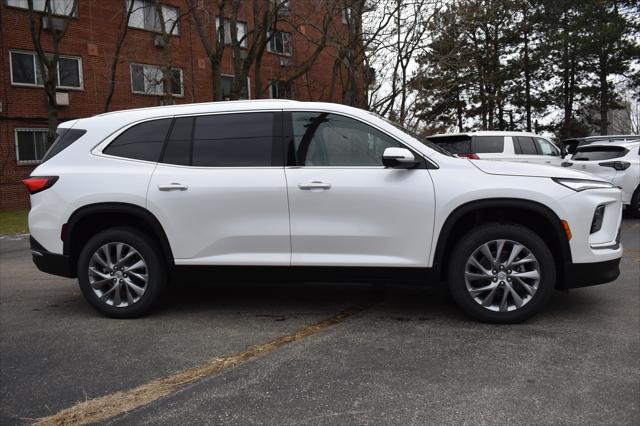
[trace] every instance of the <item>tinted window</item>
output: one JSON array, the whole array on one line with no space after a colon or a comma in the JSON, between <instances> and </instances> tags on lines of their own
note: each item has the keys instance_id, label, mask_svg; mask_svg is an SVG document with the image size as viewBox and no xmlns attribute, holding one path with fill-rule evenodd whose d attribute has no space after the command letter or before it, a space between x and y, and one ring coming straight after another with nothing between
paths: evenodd
<instances>
[{"instance_id":1,"label":"tinted window","mask_svg":"<svg viewBox=\"0 0 640 426\"><path fill-rule=\"evenodd\" d=\"M86 130L78 129L70 129L58 128L57 135L56 139L51 147L47 152L43 158L42 162L44 162L61 152L86 133Z\"/></svg>"},{"instance_id":2,"label":"tinted window","mask_svg":"<svg viewBox=\"0 0 640 426\"><path fill-rule=\"evenodd\" d=\"M471 138L467 136L449 136L445 137L432 137L428 138L428 140L440 147L451 153L456 154L468 154L472 152L471 147Z\"/></svg>"},{"instance_id":3,"label":"tinted window","mask_svg":"<svg viewBox=\"0 0 640 426\"><path fill-rule=\"evenodd\" d=\"M544 139L540 138L533 138L538 148L538 152L543 155L556 156L560 156L560 153L558 149L548 141Z\"/></svg>"},{"instance_id":4,"label":"tinted window","mask_svg":"<svg viewBox=\"0 0 640 426\"><path fill-rule=\"evenodd\" d=\"M189 165L190 163L192 134L194 118L191 117L190 117L176 119L170 132L163 156L162 162L171 164L182 165Z\"/></svg>"},{"instance_id":5,"label":"tinted window","mask_svg":"<svg viewBox=\"0 0 640 426\"><path fill-rule=\"evenodd\" d=\"M274 113L238 113L196 117L193 139L192 156L192 166L225 167L272 166L274 146L273 141L273 133Z\"/></svg>"},{"instance_id":6,"label":"tinted window","mask_svg":"<svg viewBox=\"0 0 640 426\"><path fill-rule=\"evenodd\" d=\"M596 161L613 159L621 157L627 154L628 150L622 147L618 147L614 146L610 147L587 147L579 149L572 157L572 160L579 161Z\"/></svg>"},{"instance_id":7,"label":"tinted window","mask_svg":"<svg viewBox=\"0 0 640 426\"><path fill-rule=\"evenodd\" d=\"M307 166L382 166L382 156L385 149L389 147L403 147L400 143L374 128L359 121L335 114L311 112L293 112L292 118L296 164Z\"/></svg>"},{"instance_id":8,"label":"tinted window","mask_svg":"<svg viewBox=\"0 0 640 426\"><path fill-rule=\"evenodd\" d=\"M504 151L504 136L474 136L472 149L473 149L472 153L500 153Z\"/></svg>"},{"instance_id":9,"label":"tinted window","mask_svg":"<svg viewBox=\"0 0 640 426\"><path fill-rule=\"evenodd\" d=\"M172 120L170 119L148 121L134 126L130 128L117 137L103 152L110 155L134 159L157 162L168 130Z\"/></svg>"},{"instance_id":10,"label":"tinted window","mask_svg":"<svg viewBox=\"0 0 640 426\"><path fill-rule=\"evenodd\" d=\"M517 136L515 139L515 144L514 149L515 147L516 154L531 155L537 155L538 153L532 137L528 137Z\"/></svg>"}]
</instances>

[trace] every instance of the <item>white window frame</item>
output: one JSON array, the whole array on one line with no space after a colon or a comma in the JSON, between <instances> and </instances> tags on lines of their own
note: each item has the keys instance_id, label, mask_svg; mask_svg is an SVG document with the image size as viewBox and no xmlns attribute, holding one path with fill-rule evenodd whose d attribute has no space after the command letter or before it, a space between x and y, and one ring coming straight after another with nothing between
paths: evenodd
<instances>
[{"instance_id":1,"label":"white window frame","mask_svg":"<svg viewBox=\"0 0 640 426\"><path fill-rule=\"evenodd\" d=\"M132 66L137 65L142 66L144 71L144 67L152 67L157 68L162 73L162 66L151 64L140 63L132 62L130 65L130 70L131 90L133 94L151 96L164 96L164 93L150 93L145 91L141 91L135 90L133 78L133 71ZM171 70L178 70L180 73L180 94L171 93L171 96L177 98L184 98L184 73L182 68L176 67L172 67Z\"/></svg>"},{"instance_id":2,"label":"white window frame","mask_svg":"<svg viewBox=\"0 0 640 426\"><path fill-rule=\"evenodd\" d=\"M155 4L154 4L148 0L127 0L127 7L130 6L130 1L140 2L144 5L140 7L133 6L133 8L127 24L129 28L132 28L155 33L160 34L162 33L161 29L149 28L145 27L144 16L144 10L148 8L154 8L154 13L157 21L159 17L155 13ZM170 35L173 36L180 36L180 13L179 8L171 5L161 4L162 12L165 23L165 30L168 30L173 24L173 20L167 18L167 13L170 9L175 14L175 18L177 22L173 30ZM134 25L132 23L133 15L138 12L143 14L142 19L142 26Z\"/></svg>"},{"instance_id":3,"label":"white window frame","mask_svg":"<svg viewBox=\"0 0 640 426\"><path fill-rule=\"evenodd\" d=\"M45 84L37 84L37 76L39 72L39 68L37 64L38 56L36 52L12 49L9 52L10 76L12 86L33 87L43 88ZM34 74L36 81L35 83L14 82L13 69L13 62L12 53L27 54L32 55L33 60ZM82 57L63 55L59 55L60 58L75 60L78 62L78 69L79 85L78 87L72 86L62 86L56 83L56 89L82 91L84 90L83 71ZM57 74L57 83L59 83L60 76L59 67L59 60L57 66L58 67Z\"/></svg>"},{"instance_id":4,"label":"white window frame","mask_svg":"<svg viewBox=\"0 0 640 426\"><path fill-rule=\"evenodd\" d=\"M79 17L78 16L78 11L80 0L78 2L76 5L75 10L73 10L69 13L58 13L57 11L56 4L61 4L57 2L61 2L73 5L73 0L50 0L51 8L52 9L50 13L51 15L60 16L67 16L75 18ZM7 7L9 7L28 10L28 4L27 0L5 0L4 2ZM45 0L34 0L33 4L33 8L35 12L45 12Z\"/></svg>"},{"instance_id":5,"label":"white window frame","mask_svg":"<svg viewBox=\"0 0 640 426\"><path fill-rule=\"evenodd\" d=\"M293 35L291 32L283 31L277 31L275 32L271 31L268 33L268 37L267 50L268 52L283 56L292 56L293 52ZM271 45L272 41L275 45L275 41L276 34L288 35L289 41L290 52L280 52L273 50ZM283 39L282 44L284 48L285 43Z\"/></svg>"},{"instance_id":6,"label":"white window frame","mask_svg":"<svg viewBox=\"0 0 640 426\"><path fill-rule=\"evenodd\" d=\"M19 152L18 133L21 132L38 132L48 134L48 128L36 128L33 127L29 128L14 128L15 154L16 152L16 163L19 165L31 165L40 164L42 161L42 159L38 160L20 160L19 156ZM43 156L46 154L46 150L43 154Z\"/></svg>"},{"instance_id":7,"label":"white window frame","mask_svg":"<svg viewBox=\"0 0 640 426\"><path fill-rule=\"evenodd\" d=\"M238 35L240 39L240 48L246 49L248 45L248 27L247 22L236 20L236 26L238 30ZM232 44L230 28L231 27L231 23L230 19L222 18L222 20L224 27L223 34L224 32L224 45L230 45ZM221 18L216 16L216 37L217 37L221 23ZM244 31L240 31L240 27L242 27Z\"/></svg>"},{"instance_id":8,"label":"white window frame","mask_svg":"<svg viewBox=\"0 0 640 426\"><path fill-rule=\"evenodd\" d=\"M247 100L250 100L251 98L251 80L249 76L247 76ZM226 77L234 79L232 78L236 77L232 74L228 74L220 73L221 77Z\"/></svg>"},{"instance_id":9,"label":"white window frame","mask_svg":"<svg viewBox=\"0 0 640 426\"><path fill-rule=\"evenodd\" d=\"M342 23L346 25L352 24L351 23L353 19L353 10L351 7L347 6L346 7L342 9L341 17L342 19Z\"/></svg>"}]
</instances>

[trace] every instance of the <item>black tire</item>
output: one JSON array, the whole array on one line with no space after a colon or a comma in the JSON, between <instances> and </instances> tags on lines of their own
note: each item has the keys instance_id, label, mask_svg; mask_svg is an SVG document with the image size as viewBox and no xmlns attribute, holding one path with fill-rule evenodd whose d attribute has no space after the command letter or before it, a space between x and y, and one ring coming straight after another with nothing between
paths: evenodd
<instances>
[{"instance_id":1,"label":"black tire","mask_svg":"<svg viewBox=\"0 0 640 426\"><path fill-rule=\"evenodd\" d=\"M635 189L630 204L627 209L628 215L634 218L640 218L640 186Z\"/></svg>"},{"instance_id":2,"label":"black tire","mask_svg":"<svg viewBox=\"0 0 640 426\"><path fill-rule=\"evenodd\" d=\"M476 228L461 238L453 249L448 267L448 283L451 294L454 300L466 314L482 322L504 324L521 322L529 318L542 309L554 292L556 277L556 270L554 260L551 252L543 240L535 233L526 227L516 224L489 223ZM474 299L467 288L465 273L466 265L472 254L483 245L494 240L509 240L523 245L535 257L539 271L539 280L537 289L527 302L515 310L502 312L491 310L483 306ZM500 288L494 296L507 291L500 280ZM478 297L482 298L489 293L481 293ZM516 283L516 279L509 278L509 282ZM486 283L491 284L492 278ZM520 291L525 289L520 286Z\"/></svg>"},{"instance_id":3,"label":"black tire","mask_svg":"<svg viewBox=\"0 0 640 426\"><path fill-rule=\"evenodd\" d=\"M148 314L154 307L161 295L166 285L167 277L167 269L164 259L156 248L152 239L133 228L125 227L114 227L101 232L92 237L84 246L79 256L77 273L80 288L85 298L93 307L106 316L114 318L136 318ZM102 300L91 287L89 268L92 257L97 250L106 244L118 242L126 244L136 250L146 265L146 271L147 279L144 292L135 302L125 306L113 306Z\"/></svg>"}]
</instances>

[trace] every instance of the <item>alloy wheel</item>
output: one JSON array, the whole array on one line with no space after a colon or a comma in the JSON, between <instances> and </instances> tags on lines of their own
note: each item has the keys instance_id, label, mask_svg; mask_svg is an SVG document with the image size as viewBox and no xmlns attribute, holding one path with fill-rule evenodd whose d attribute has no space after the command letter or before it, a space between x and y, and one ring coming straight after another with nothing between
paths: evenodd
<instances>
[{"instance_id":1,"label":"alloy wheel","mask_svg":"<svg viewBox=\"0 0 640 426\"><path fill-rule=\"evenodd\" d=\"M465 268L465 281L467 290L474 301L489 310L499 312L507 312L516 310L521 308L531 300L538 290L540 282L541 273L538 260L526 246L516 241L501 239L487 242L478 247L467 260Z\"/></svg>"}]
</instances>

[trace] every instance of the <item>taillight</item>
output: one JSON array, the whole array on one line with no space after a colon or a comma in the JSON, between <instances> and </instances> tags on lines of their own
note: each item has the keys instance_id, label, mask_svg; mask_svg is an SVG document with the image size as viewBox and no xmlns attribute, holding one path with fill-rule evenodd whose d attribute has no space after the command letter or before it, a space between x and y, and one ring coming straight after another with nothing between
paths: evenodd
<instances>
[{"instance_id":1,"label":"taillight","mask_svg":"<svg viewBox=\"0 0 640 426\"><path fill-rule=\"evenodd\" d=\"M480 157L474 153L461 153L457 156L464 157L470 159L476 160L480 159Z\"/></svg>"},{"instance_id":2,"label":"taillight","mask_svg":"<svg viewBox=\"0 0 640 426\"><path fill-rule=\"evenodd\" d=\"M34 194L45 190L49 188L58 180L58 176L39 176L37 177L30 177L23 180L23 182L27 188L30 194Z\"/></svg>"},{"instance_id":3,"label":"taillight","mask_svg":"<svg viewBox=\"0 0 640 426\"><path fill-rule=\"evenodd\" d=\"M625 170L630 166L630 163L625 161L612 161L608 162L605 162L597 163L601 166L607 167L611 167L615 169L620 171Z\"/></svg>"}]
</instances>

